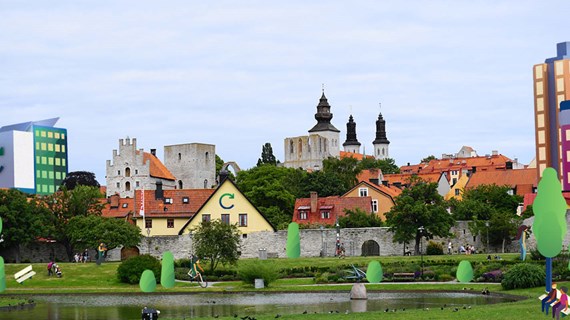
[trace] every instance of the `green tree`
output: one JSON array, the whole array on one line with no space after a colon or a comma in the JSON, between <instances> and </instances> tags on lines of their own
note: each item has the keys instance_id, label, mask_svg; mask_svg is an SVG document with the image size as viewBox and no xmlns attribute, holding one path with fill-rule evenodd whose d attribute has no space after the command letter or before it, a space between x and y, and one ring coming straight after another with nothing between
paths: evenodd
<instances>
[{"instance_id":1,"label":"green tree","mask_svg":"<svg viewBox=\"0 0 570 320\"><path fill-rule=\"evenodd\" d=\"M400 168L395 164L395 160L391 158L383 159L364 158L358 163L357 167L359 171L370 169L380 169L383 174L396 174L400 173Z\"/></svg>"},{"instance_id":2,"label":"green tree","mask_svg":"<svg viewBox=\"0 0 570 320\"><path fill-rule=\"evenodd\" d=\"M108 250L110 250L120 246L131 247L137 246L140 242L141 238L141 231L139 227L120 219L106 218L92 214L84 216L76 216L69 219L66 230L73 248L89 248L96 249L101 242L105 243Z\"/></svg>"},{"instance_id":3,"label":"green tree","mask_svg":"<svg viewBox=\"0 0 570 320\"><path fill-rule=\"evenodd\" d=\"M372 213L368 213L359 208L355 208L357 209L351 210L345 209L345 216L340 216L338 220L339 224L342 228L358 228L375 227L379 227L383 226L383 222L376 214Z\"/></svg>"},{"instance_id":4,"label":"green tree","mask_svg":"<svg viewBox=\"0 0 570 320\"><path fill-rule=\"evenodd\" d=\"M402 192L395 200L395 204L392 208L386 215L386 223L390 227L390 231L394 233L394 240L401 243L415 240L415 253L419 252L419 244L422 237L431 239L435 236L442 237L447 237L451 235L449 231L454 222L454 218L446 211L446 204L442 196L437 193L437 183L427 183L414 177L410 182L410 187L406 188ZM419 230L421 226L424 228L423 232Z\"/></svg>"},{"instance_id":5,"label":"green tree","mask_svg":"<svg viewBox=\"0 0 570 320\"><path fill-rule=\"evenodd\" d=\"M258 159L257 166L264 165L262 164L276 165L278 162L275 156L274 156L272 147L270 143L265 143L262 147L261 159Z\"/></svg>"},{"instance_id":6,"label":"green tree","mask_svg":"<svg viewBox=\"0 0 570 320\"><path fill-rule=\"evenodd\" d=\"M16 247L16 259L19 263L19 251L20 245L25 245L35 241L39 237L43 236L48 232L45 226L50 214L47 209L38 203L36 197L29 198L23 193L15 189L0 189L0 217L3 222L3 227L1 233L4 241L0 245L5 248L12 247Z\"/></svg>"},{"instance_id":7,"label":"green tree","mask_svg":"<svg viewBox=\"0 0 570 320\"><path fill-rule=\"evenodd\" d=\"M78 185L90 186L100 188L100 184L97 181L94 173L85 171L76 171L74 172L70 172L65 178L62 182L61 186L66 188L68 190L72 190Z\"/></svg>"},{"instance_id":8,"label":"green tree","mask_svg":"<svg viewBox=\"0 0 570 320\"><path fill-rule=\"evenodd\" d=\"M192 230L195 254L200 258L207 258L210 262L210 272L213 272L217 267L219 263L226 264L235 264L238 260L239 256L238 251L240 247L240 234L237 225L226 224L219 220L213 220L211 221L205 221L200 223L197 228Z\"/></svg>"},{"instance_id":9,"label":"green tree","mask_svg":"<svg viewBox=\"0 0 570 320\"><path fill-rule=\"evenodd\" d=\"M295 198L293 191L288 189L290 178L294 176L298 177L297 170L289 168L273 166L274 165L263 165L239 172L236 181L237 186L246 196L266 217L273 225L279 228L286 228L287 224L291 222Z\"/></svg>"},{"instance_id":10,"label":"green tree","mask_svg":"<svg viewBox=\"0 0 570 320\"><path fill-rule=\"evenodd\" d=\"M68 232L68 224L70 219L77 216L100 215L104 205L100 200L103 196L98 188L80 185L71 191L64 188L54 194L46 196L42 198L43 205L48 209L50 214L48 227L49 229L49 236L54 239L65 247L69 260L72 261L74 252L70 236Z\"/></svg>"},{"instance_id":11,"label":"green tree","mask_svg":"<svg viewBox=\"0 0 570 320\"><path fill-rule=\"evenodd\" d=\"M352 157L348 157L341 159L330 157L323 161L323 173L330 175L336 175L343 183L344 189L348 190L357 183L357 177L359 173L363 170L358 167L358 160Z\"/></svg>"},{"instance_id":12,"label":"green tree","mask_svg":"<svg viewBox=\"0 0 570 320\"><path fill-rule=\"evenodd\" d=\"M431 155L424 158L419 162L422 163L426 164L428 163L432 160L434 160L437 158L433 155Z\"/></svg>"},{"instance_id":13,"label":"green tree","mask_svg":"<svg viewBox=\"0 0 570 320\"><path fill-rule=\"evenodd\" d=\"M303 190L302 194L295 196L298 198L304 198L309 197L311 191L316 191L318 195L323 197L332 196L336 196L341 195L347 192L348 190L344 181L336 174L332 174L328 172L320 171L315 171L305 175L301 185Z\"/></svg>"}]
</instances>

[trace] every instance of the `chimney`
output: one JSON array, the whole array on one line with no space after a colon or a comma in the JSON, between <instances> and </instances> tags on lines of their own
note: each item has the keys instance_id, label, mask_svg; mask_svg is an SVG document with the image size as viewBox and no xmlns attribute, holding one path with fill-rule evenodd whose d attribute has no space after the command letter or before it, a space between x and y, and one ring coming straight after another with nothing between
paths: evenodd
<instances>
[{"instance_id":1,"label":"chimney","mask_svg":"<svg viewBox=\"0 0 570 320\"><path fill-rule=\"evenodd\" d=\"M498 156L498 151L496 150L492 150L492 156Z\"/></svg>"},{"instance_id":2,"label":"chimney","mask_svg":"<svg viewBox=\"0 0 570 320\"><path fill-rule=\"evenodd\" d=\"M410 166L410 162L409 163L408 161L407 166Z\"/></svg>"},{"instance_id":3,"label":"chimney","mask_svg":"<svg viewBox=\"0 0 570 320\"><path fill-rule=\"evenodd\" d=\"M507 161L505 162L506 170L512 170L513 168L513 162L509 161Z\"/></svg>"},{"instance_id":4,"label":"chimney","mask_svg":"<svg viewBox=\"0 0 570 320\"><path fill-rule=\"evenodd\" d=\"M219 181L218 185L220 186L228 177L229 176L229 172L227 170L223 169L224 170L220 170L219 175Z\"/></svg>"},{"instance_id":5,"label":"chimney","mask_svg":"<svg viewBox=\"0 0 570 320\"><path fill-rule=\"evenodd\" d=\"M156 149L150 149L150 153L154 156L156 157Z\"/></svg>"},{"instance_id":6,"label":"chimney","mask_svg":"<svg viewBox=\"0 0 570 320\"><path fill-rule=\"evenodd\" d=\"M310 194L310 208L311 212L316 212L317 210L318 195L317 192L311 191Z\"/></svg>"},{"instance_id":7,"label":"chimney","mask_svg":"<svg viewBox=\"0 0 570 320\"><path fill-rule=\"evenodd\" d=\"M162 199L164 198L162 186L162 182L161 181L157 181L156 183L155 198L156 199Z\"/></svg>"}]
</instances>

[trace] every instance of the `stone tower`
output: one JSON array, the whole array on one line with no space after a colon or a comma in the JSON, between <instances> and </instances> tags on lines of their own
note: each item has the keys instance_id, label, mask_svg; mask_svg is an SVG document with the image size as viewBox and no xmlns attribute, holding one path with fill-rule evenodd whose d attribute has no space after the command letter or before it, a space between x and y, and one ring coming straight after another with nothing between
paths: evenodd
<instances>
[{"instance_id":1,"label":"stone tower","mask_svg":"<svg viewBox=\"0 0 570 320\"><path fill-rule=\"evenodd\" d=\"M176 178L176 189L206 189L216 185L215 176L216 169L215 162L215 145L198 143L184 144L165 146L164 153L165 165Z\"/></svg>"},{"instance_id":2,"label":"stone tower","mask_svg":"<svg viewBox=\"0 0 570 320\"><path fill-rule=\"evenodd\" d=\"M386 133L385 121L380 113L376 122L376 138L373 142L374 150L374 155L375 159L380 160L384 159L389 158L389 146L390 142L387 138Z\"/></svg>"},{"instance_id":3,"label":"stone tower","mask_svg":"<svg viewBox=\"0 0 570 320\"><path fill-rule=\"evenodd\" d=\"M360 153L360 149L361 143L357 141L356 127L356 123L355 123L352 115L349 116L349 120L347 123L347 127L346 140L343 144L344 150L346 152L356 153Z\"/></svg>"},{"instance_id":4,"label":"stone tower","mask_svg":"<svg viewBox=\"0 0 570 320\"><path fill-rule=\"evenodd\" d=\"M329 154L333 157L338 157L340 153L339 144L339 138L340 132L331 122L333 115L330 111L331 107L323 91L322 95L317 106L317 112L315 115L315 119L317 120L317 124L313 128L309 130L309 134L317 134L326 139L325 153Z\"/></svg>"}]
</instances>

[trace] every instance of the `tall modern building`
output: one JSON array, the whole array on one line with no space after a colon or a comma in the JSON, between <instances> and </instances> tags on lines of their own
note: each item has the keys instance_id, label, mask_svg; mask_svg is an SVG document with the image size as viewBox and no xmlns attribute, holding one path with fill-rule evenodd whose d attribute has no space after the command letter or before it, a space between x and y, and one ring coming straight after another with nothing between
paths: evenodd
<instances>
[{"instance_id":1,"label":"tall modern building","mask_svg":"<svg viewBox=\"0 0 570 320\"><path fill-rule=\"evenodd\" d=\"M570 180L570 172L566 172L563 165L562 146L562 137L560 117L560 106L563 101L570 100L570 42L557 43L557 53L556 57L546 59L544 63L538 64L533 67L535 121L536 163L539 178L543 171L546 167L551 167L557 170L562 180L566 181ZM570 190L570 185L563 186L564 190Z\"/></svg>"},{"instance_id":2,"label":"tall modern building","mask_svg":"<svg viewBox=\"0 0 570 320\"><path fill-rule=\"evenodd\" d=\"M68 173L67 140L67 129L53 127L60 118L53 118L40 121L27 122L0 127L0 188L15 188L27 193L45 195L55 193Z\"/></svg>"}]
</instances>

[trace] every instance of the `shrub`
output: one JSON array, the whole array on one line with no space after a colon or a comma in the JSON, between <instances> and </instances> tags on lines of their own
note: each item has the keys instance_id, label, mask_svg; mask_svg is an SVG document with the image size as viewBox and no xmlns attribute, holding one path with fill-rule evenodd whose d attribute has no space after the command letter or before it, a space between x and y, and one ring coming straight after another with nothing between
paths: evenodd
<instances>
[{"instance_id":1,"label":"shrub","mask_svg":"<svg viewBox=\"0 0 570 320\"><path fill-rule=\"evenodd\" d=\"M429 241L429 242L426 249L426 254L429 255L443 255L443 248L442 244L433 241Z\"/></svg>"},{"instance_id":2,"label":"shrub","mask_svg":"<svg viewBox=\"0 0 570 320\"><path fill-rule=\"evenodd\" d=\"M254 263L250 263L239 266L238 273L239 277L244 283L254 285L256 279L263 279L265 286L269 286L270 283L278 279L280 275L276 267L270 262L257 261Z\"/></svg>"},{"instance_id":3,"label":"shrub","mask_svg":"<svg viewBox=\"0 0 570 320\"><path fill-rule=\"evenodd\" d=\"M528 288L537 287L545 284L545 279L546 275L544 269L537 265L526 263L521 263L516 265L511 268L503 275L503 279L501 283L502 287L505 289Z\"/></svg>"},{"instance_id":4,"label":"shrub","mask_svg":"<svg viewBox=\"0 0 570 320\"><path fill-rule=\"evenodd\" d=\"M117 270L117 276L120 281L124 283L134 284L138 284L143 271L147 269L152 270L157 280L159 280L161 276L161 266L160 262L156 258L149 255L138 255L130 258L121 263Z\"/></svg>"}]
</instances>

